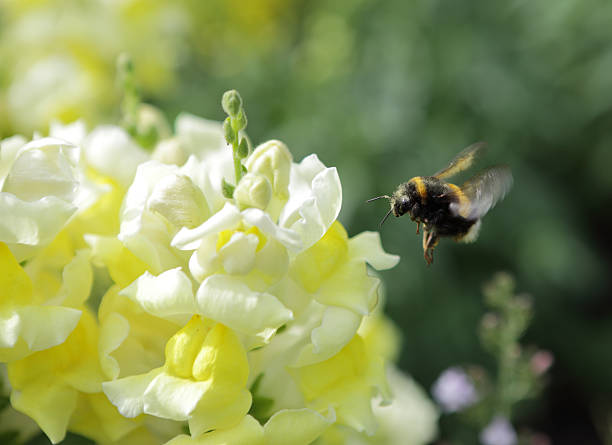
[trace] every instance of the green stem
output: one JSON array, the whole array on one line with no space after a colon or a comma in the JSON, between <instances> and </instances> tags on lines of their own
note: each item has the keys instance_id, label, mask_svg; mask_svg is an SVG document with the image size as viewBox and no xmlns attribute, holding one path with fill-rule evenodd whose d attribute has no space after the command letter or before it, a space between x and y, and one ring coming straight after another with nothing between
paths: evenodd
<instances>
[{"instance_id":1,"label":"green stem","mask_svg":"<svg viewBox=\"0 0 612 445\"><path fill-rule=\"evenodd\" d=\"M511 307L511 301L506 301L504 309L504 322L500 338L500 351L498 361L497 403L497 412L505 416L509 419L511 418L512 405L514 404L513 387L516 368L516 349L517 347L515 333L511 324L512 311Z\"/></svg>"},{"instance_id":2,"label":"green stem","mask_svg":"<svg viewBox=\"0 0 612 445\"><path fill-rule=\"evenodd\" d=\"M235 177L235 182L237 186L242 176L242 167L241 160L238 154L238 144L234 143L232 144L233 156L234 165Z\"/></svg>"}]
</instances>

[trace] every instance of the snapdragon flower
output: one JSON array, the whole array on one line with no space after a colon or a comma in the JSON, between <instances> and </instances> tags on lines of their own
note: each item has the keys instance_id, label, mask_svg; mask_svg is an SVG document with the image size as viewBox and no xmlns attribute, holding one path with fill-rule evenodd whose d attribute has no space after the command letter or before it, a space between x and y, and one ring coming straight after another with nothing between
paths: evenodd
<instances>
[{"instance_id":1,"label":"snapdragon flower","mask_svg":"<svg viewBox=\"0 0 612 445\"><path fill-rule=\"evenodd\" d=\"M50 243L78 208L79 183L77 173L77 166L79 159L79 148L73 144L56 138L42 138L27 142L22 137L16 136L0 142L0 213L3 217L0 221L0 242L7 244L20 261L28 258L40 248Z\"/></svg>"},{"instance_id":2,"label":"snapdragon flower","mask_svg":"<svg viewBox=\"0 0 612 445\"><path fill-rule=\"evenodd\" d=\"M296 163L287 146L278 140L266 141L251 150L243 131L246 121L241 100L227 106L241 126L233 128L233 148L242 150L238 155L226 146L227 126L182 113L177 119L174 134L158 141L149 156L129 133L115 126L100 126L87 133L81 125L51 127L54 134L83 148L76 175L78 186L90 192L52 241L33 256L21 272L23 283L30 279L51 284L33 286L35 298L76 312L75 320L43 348L30 348L8 358L13 406L32 417L55 444L70 430L102 443L190 443L307 444L335 430L376 437L378 405L393 402L385 368L397 341L388 325L380 320L380 281L374 271L394 267L399 257L383 252L378 234L370 231L351 237L337 219L343 199L337 169L327 167L313 154ZM97 314L87 306L94 278L105 275ZM26 326L23 339L35 332ZM13 258L11 268L21 270ZM177 434L185 426L190 434Z\"/></svg>"},{"instance_id":3,"label":"snapdragon flower","mask_svg":"<svg viewBox=\"0 0 612 445\"><path fill-rule=\"evenodd\" d=\"M208 430L222 431L238 424L255 401L268 397L274 402L260 420L273 419L275 414L287 412L286 416L304 415L292 410L307 410L315 423L340 421L371 433L376 427L369 406L373 395L386 387L382 358L360 356L362 340L356 334L362 320L377 306L379 280L367 273L366 261L380 269L392 267L398 259L381 251L378 235L368 232L351 240L336 218L341 206L340 182L335 169L325 167L314 154L295 164L287 147L279 141L270 141L256 147L244 163L247 172L237 184L233 200L223 196L222 180L233 176L232 152L225 146L221 125L188 115L179 115L171 151L185 154L188 160L179 166L152 160L140 165L121 209L121 228L116 240L89 239L95 256L109 245L121 246L137 257L147 270L120 292L149 315L182 325L181 332L197 320L207 326L221 326L238 339L249 362L243 366L249 381L211 381L206 385L234 387L230 402L259 378L257 394L245 400L248 404L216 408L218 416L202 415L210 404L206 391L186 389L203 386L193 372L178 376L168 364L167 350L177 341L167 337L165 365L129 375L122 371L128 364L110 352L123 378L103 384L105 392L124 415L150 414L169 419L188 421L193 438ZM329 384L343 380L344 349L362 364L359 376L324 399L311 392L304 382L330 370L339 373ZM351 420L352 401L360 399L366 413ZM180 355L183 369L195 369L194 359ZM188 392L192 397L177 397Z\"/></svg>"},{"instance_id":4,"label":"snapdragon flower","mask_svg":"<svg viewBox=\"0 0 612 445\"><path fill-rule=\"evenodd\" d=\"M138 80L146 91L159 93L170 87L174 81L174 71L184 45L184 40L191 27L189 9L174 2L157 2L146 5L139 1L115 2L94 0L86 3L62 2L61 6L44 2L31 4L15 1L5 1L0 4L0 13L4 18L1 33L0 57L3 62L0 68L6 86L0 94L0 133L11 131L23 132L42 131L54 120L69 122L81 118L91 124L115 111L117 96L113 80L114 60L121 51L133 53L139 66ZM149 50L151 46L156 47L154 52Z\"/></svg>"},{"instance_id":5,"label":"snapdragon flower","mask_svg":"<svg viewBox=\"0 0 612 445\"><path fill-rule=\"evenodd\" d=\"M2 143L3 194L14 201L30 203L34 211L24 216L23 205L14 208L3 220L7 229L21 236L20 243L0 243L0 260L3 272L2 294L0 311L2 344L0 348L0 360L8 363L12 407L30 416L54 443L62 440L67 430L83 433L101 443L113 443L125 435L151 437L141 423L122 417L102 392L101 382L113 377L101 369L98 350L98 323L86 304L91 292L94 278L91 262L91 252L84 240L85 232L98 236L115 233L118 227L118 211L124 192L121 183L129 184L135 172L125 162L121 171L97 161L98 152L113 149L128 159L136 157L136 165L141 161L144 152L141 148L119 144L122 130L117 127L101 127L89 135L81 121L68 125L53 124L48 138L36 137L32 142L23 144L24 138L16 137ZM60 213L55 207L70 209L70 214L49 225L48 220ZM17 260L27 258L22 267Z\"/></svg>"}]
</instances>

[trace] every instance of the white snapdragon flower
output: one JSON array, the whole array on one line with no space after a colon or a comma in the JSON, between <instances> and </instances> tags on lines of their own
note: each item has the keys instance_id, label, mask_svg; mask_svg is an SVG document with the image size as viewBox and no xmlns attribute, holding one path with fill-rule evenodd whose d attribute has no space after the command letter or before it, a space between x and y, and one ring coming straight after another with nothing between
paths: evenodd
<instances>
[{"instance_id":1,"label":"white snapdragon flower","mask_svg":"<svg viewBox=\"0 0 612 445\"><path fill-rule=\"evenodd\" d=\"M27 143L22 137L14 137L0 142L0 215L0 241L6 243L19 261L24 260L38 249L50 243L78 208L79 185L77 169L79 158L79 148L75 145L57 138L40 138Z\"/></svg>"},{"instance_id":2,"label":"white snapdragon flower","mask_svg":"<svg viewBox=\"0 0 612 445\"><path fill-rule=\"evenodd\" d=\"M193 437L208 429L231 430L252 403L262 415L257 396L274 400L267 408L274 422L262 426L266 434L284 422L304 416L312 421L317 435L334 422L369 432L374 431L376 422L370 406L372 395L379 392L386 401L389 397L382 359L373 350L364 355L364 342L357 333L362 321L377 305L379 280L367 272L366 262L378 270L393 267L399 259L382 251L378 234L366 232L351 239L337 219L343 198L337 169L327 167L313 154L297 164L284 144L273 140L260 145L242 162L246 171L233 190L233 198L224 194L222 180L234 180L235 166L220 124L184 114L177 119L175 136L157 145L152 160L140 164L120 210L120 229L117 239L89 238L95 256L101 254L111 269L111 263L128 265L128 256L133 254L146 271L131 282L115 280L123 289L118 293L152 317L176 324L178 331L170 337L160 331L149 333L167 344L163 355L159 347L147 354L159 365L126 373L133 363L146 361L119 354L125 342L135 352L130 326L142 334L141 324L133 311L106 313L101 332L105 346L104 362L118 379L103 384L105 393L122 414L132 418L143 413L167 419L187 420ZM235 372L215 377L199 369L218 366L208 360L234 360ZM344 383L329 394L312 381L321 380ZM176 350L178 344L189 344L189 353ZM223 404L212 395L227 391ZM223 347L228 358L211 351ZM355 375L343 363L354 362ZM244 390L257 384L254 395Z\"/></svg>"}]
</instances>

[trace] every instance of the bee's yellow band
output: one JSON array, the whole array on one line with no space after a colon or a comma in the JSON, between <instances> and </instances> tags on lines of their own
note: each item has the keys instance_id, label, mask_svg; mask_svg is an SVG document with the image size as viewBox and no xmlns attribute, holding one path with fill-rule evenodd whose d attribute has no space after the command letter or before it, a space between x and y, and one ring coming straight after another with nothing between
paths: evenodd
<instances>
[{"instance_id":1,"label":"bee's yellow band","mask_svg":"<svg viewBox=\"0 0 612 445\"><path fill-rule=\"evenodd\" d=\"M427 197L427 192L425 184L422 179L421 177L414 177L411 181L415 182L416 189L421 198L421 202L423 203L426 201Z\"/></svg>"},{"instance_id":2,"label":"bee's yellow band","mask_svg":"<svg viewBox=\"0 0 612 445\"><path fill-rule=\"evenodd\" d=\"M469 211L470 205L470 201L461 189L454 184L448 183L447 184L453 191L458 199L459 211L460 216L467 217Z\"/></svg>"}]
</instances>

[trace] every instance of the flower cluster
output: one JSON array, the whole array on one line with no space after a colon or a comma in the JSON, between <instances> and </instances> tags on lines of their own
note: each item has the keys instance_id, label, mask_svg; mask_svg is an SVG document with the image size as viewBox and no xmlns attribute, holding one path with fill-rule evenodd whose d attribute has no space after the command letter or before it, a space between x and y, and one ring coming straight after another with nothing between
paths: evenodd
<instances>
[{"instance_id":1,"label":"flower cluster","mask_svg":"<svg viewBox=\"0 0 612 445\"><path fill-rule=\"evenodd\" d=\"M383 251L377 232L365 232L351 238L337 218L343 200L339 174L312 154L297 164L283 142L272 140L253 148L245 134L246 118L240 97L233 91L223 101L229 117L225 125L185 114L177 117L174 134L157 140L151 152L141 147L134 136L117 126L99 126L88 132L84 124L52 125L49 136L28 142L19 136L3 140L0 147L0 266L0 360L7 363L11 407L31 417L54 444L63 440L68 430L100 443L259 444L351 443L351 437L383 437L386 423L402 443L426 443L435 433L436 411L413 383L393 369L387 381L386 363L393 359L398 343L392 327L380 312L379 280L373 271L392 268L399 259ZM407 405L416 416L417 422L401 418ZM408 434L398 437L402 424L417 426Z\"/></svg>"},{"instance_id":2,"label":"flower cluster","mask_svg":"<svg viewBox=\"0 0 612 445\"><path fill-rule=\"evenodd\" d=\"M97 0L84 1L62 0L57 2L35 2L5 1L0 3L0 15L2 22L0 29L0 77L3 87L0 91L0 133L12 131L28 132L45 129L53 119L69 122L78 118L93 122L110 114L115 108L118 99L113 78L115 60L121 52L128 51L134 55L139 68L139 83L146 92L160 92L173 88L177 65L186 50L187 35L191 27L190 10L178 2L130 0L121 2Z\"/></svg>"},{"instance_id":3,"label":"flower cluster","mask_svg":"<svg viewBox=\"0 0 612 445\"><path fill-rule=\"evenodd\" d=\"M546 379L546 374L555 359L549 351L522 347L519 340L527 328L532 315L531 300L529 296L523 294L515 295L514 291L515 283L513 277L506 273L497 273L484 287L485 303L489 310L482 318L480 328L480 337L482 344L497 360L497 374L493 377L482 367L473 365L466 367L454 366L442 372L432 387L432 395L444 414L458 413L458 418L478 428L478 440L483 445L515 445L525 443L548 443L548 438L543 434L524 431L517 433L511 421L514 408L518 403L535 396L543 389Z\"/></svg>"}]
</instances>

